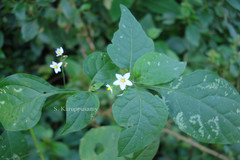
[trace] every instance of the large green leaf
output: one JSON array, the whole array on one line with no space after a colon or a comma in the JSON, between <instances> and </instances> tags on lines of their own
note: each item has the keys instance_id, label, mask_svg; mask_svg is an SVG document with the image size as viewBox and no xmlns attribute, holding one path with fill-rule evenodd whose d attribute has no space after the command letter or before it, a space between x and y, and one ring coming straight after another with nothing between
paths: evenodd
<instances>
[{"instance_id":1,"label":"large green leaf","mask_svg":"<svg viewBox=\"0 0 240 160\"><path fill-rule=\"evenodd\" d=\"M67 116L66 125L65 125L63 133L66 134L68 133L77 131L87 126L91 121L96 114L99 107L99 102L98 98L94 94L87 92L82 92L84 93L79 93L72 96L68 98L66 105Z\"/></svg>"},{"instance_id":2,"label":"large green leaf","mask_svg":"<svg viewBox=\"0 0 240 160\"><path fill-rule=\"evenodd\" d=\"M133 152L137 152L143 149L153 141L160 134L161 130L164 126L168 116L167 107L159 97L153 95L145 90L141 88L128 88L123 94L123 96L119 97L113 105L113 114L115 119L119 125L125 128L121 133L118 145L119 155L126 155Z\"/></svg>"},{"instance_id":3,"label":"large green leaf","mask_svg":"<svg viewBox=\"0 0 240 160\"><path fill-rule=\"evenodd\" d=\"M24 136L21 132L13 132L5 131L1 134L0 139L0 159L3 160L7 159L18 160L18 159L24 160L27 158L26 154L27 156L28 147L27 142Z\"/></svg>"},{"instance_id":4,"label":"large green leaf","mask_svg":"<svg viewBox=\"0 0 240 160\"><path fill-rule=\"evenodd\" d=\"M121 5L121 19L119 25L119 31L115 32L112 40L112 44L108 44L107 51L110 57L115 64L121 68L127 68L131 70L137 59L146 53L154 51L154 45L152 40L146 35L141 26L134 17L131 13L125 6Z\"/></svg>"},{"instance_id":5,"label":"large green leaf","mask_svg":"<svg viewBox=\"0 0 240 160\"><path fill-rule=\"evenodd\" d=\"M124 158L120 157L116 157L118 156L118 152L117 147L119 137L121 130L119 127L109 126L105 127L101 127L94 129L92 129L88 132L86 134L81 140L79 152L80 154L80 158L84 160L94 160L92 159L101 160L124 160Z\"/></svg>"},{"instance_id":6,"label":"large green leaf","mask_svg":"<svg viewBox=\"0 0 240 160\"><path fill-rule=\"evenodd\" d=\"M15 131L22 130L26 130L33 127L39 120L41 115L41 110L47 97L59 93L64 92L52 86L44 80L36 76L25 74L15 74L3 79L0 83L0 121L6 130Z\"/></svg>"},{"instance_id":7,"label":"large green leaf","mask_svg":"<svg viewBox=\"0 0 240 160\"><path fill-rule=\"evenodd\" d=\"M119 69L118 68L115 64L113 64L109 57L106 53L99 52L95 52L88 56L84 62L83 69L84 69L84 73L90 78L92 79L92 82L111 83L116 79L115 76Z\"/></svg>"},{"instance_id":8,"label":"large green leaf","mask_svg":"<svg viewBox=\"0 0 240 160\"><path fill-rule=\"evenodd\" d=\"M142 150L137 152L133 154L132 160L152 160L157 152L160 142L160 139L158 138L155 140L149 145Z\"/></svg>"},{"instance_id":9,"label":"large green leaf","mask_svg":"<svg viewBox=\"0 0 240 160\"><path fill-rule=\"evenodd\" d=\"M137 81L144 84L151 85L161 84L164 83L169 82L178 77L184 72L186 66L186 62L179 62L163 54L154 52L146 54L137 60L133 70L134 72L135 78L137 78Z\"/></svg>"},{"instance_id":10,"label":"large green leaf","mask_svg":"<svg viewBox=\"0 0 240 160\"><path fill-rule=\"evenodd\" d=\"M161 93L165 100L169 108L170 115L174 120L181 130L192 136L198 140L203 142L212 143L220 143L224 144L233 143L240 143L240 98L239 94L233 86L225 80L213 73L208 71L199 70L187 75L183 76L169 84L164 86L159 86L157 90Z\"/></svg>"}]
</instances>

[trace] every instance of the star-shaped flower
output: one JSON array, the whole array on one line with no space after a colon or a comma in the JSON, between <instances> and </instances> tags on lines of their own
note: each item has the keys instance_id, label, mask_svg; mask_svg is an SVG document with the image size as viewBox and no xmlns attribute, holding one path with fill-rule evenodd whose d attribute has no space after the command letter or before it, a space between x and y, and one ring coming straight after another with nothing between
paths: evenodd
<instances>
[{"instance_id":1,"label":"star-shaped flower","mask_svg":"<svg viewBox=\"0 0 240 160\"><path fill-rule=\"evenodd\" d=\"M112 94L113 92L112 87L108 84L106 85L107 89L107 90L111 91Z\"/></svg>"},{"instance_id":2,"label":"star-shaped flower","mask_svg":"<svg viewBox=\"0 0 240 160\"><path fill-rule=\"evenodd\" d=\"M121 89L122 90L123 90L127 87L125 86L132 86L133 85L131 81L127 79L131 78L130 77L130 73L127 73L123 75L123 76L119 74L117 74L115 75L117 79L113 84L115 85L119 85Z\"/></svg>"},{"instance_id":3,"label":"star-shaped flower","mask_svg":"<svg viewBox=\"0 0 240 160\"><path fill-rule=\"evenodd\" d=\"M56 74L59 74L57 73L62 71L61 70L62 62L58 63L57 63L53 61L52 60L52 65L51 63L50 68L53 68Z\"/></svg>"},{"instance_id":4,"label":"star-shaped flower","mask_svg":"<svg viewBox=\"0 0 240 160\"><path fill-rule=\"evenodd\" d=\"M64 52L64 51L62 47L58 48L55 50L55 52L57 57L61 56Z\"/></svg>"}]
</instances>

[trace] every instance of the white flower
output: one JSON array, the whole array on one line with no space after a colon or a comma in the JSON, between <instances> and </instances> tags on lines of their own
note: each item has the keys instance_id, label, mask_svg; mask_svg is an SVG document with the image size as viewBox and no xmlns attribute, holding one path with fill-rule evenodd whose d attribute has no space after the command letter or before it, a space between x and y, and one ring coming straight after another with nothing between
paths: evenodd
<instances>
[{"instance_id":1,"label":"white flower","mask_svg":"<svg viewBox=\"0 0 240 160\"><path fill-rule=\"evenodd\" d=\"M106 86L108 91L109 90L110 90L112 94L113 92L113 91L110 85L108 83Z\"/></svg>"},{"instance_id":2,"label":"white flower","mask_svg":"<svg viewBox=\"0 0 240 160\"><path fill-rule=\"evenodd\" d=\"M132 86L133 85L131 81L127 79L131 78L130 77L130 73L127 73L123 75L123 76L119 74L117 74L115 75L117 79L113 84L116 85L120 85L121 90L124 90L126 88L126 84L128 86Z\"/></svg>"},{"instance_id":3,"label":"white flower","mask_svg":"<svg viewBox=\"0 0 240 160\"><path fill-rule=\"evenodd\" d=\"M55 50L55 52L57 57L61 56L64 52L64 51L62 47L58 48Z\"/></svg>"},{"instance_id":4,"label":"white flower","mask_svg":"<svg viewBox=\"0 0 240 160\"><path fill-rule=\"evenodd\" d=\"M52 65L51 63L50 68L53 68L56 74L59 72L61 72L61 70L62 62L58 63L57 63L53 61L52 60Z\"/></svg>"}]
</instances>

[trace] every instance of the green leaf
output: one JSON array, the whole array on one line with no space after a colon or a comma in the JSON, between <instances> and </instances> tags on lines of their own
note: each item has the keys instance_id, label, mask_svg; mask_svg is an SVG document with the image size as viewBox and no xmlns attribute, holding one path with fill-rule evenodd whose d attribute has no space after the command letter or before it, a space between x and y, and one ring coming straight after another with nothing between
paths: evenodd
<instances>
[{"instance_id":1,"label":"green leaf","mask_svg":"<svg viewBox=\"0 0 240 160\"><path fill-rule=\"evenodd\" d=\"M117 99L113 105L113 114L116 121L119 125L125 128L121 133L118 143L118 150L120 156L129 154L130 153L137 152L143 149L148 145L153 142L160 133L166 122L168 115L167 107L159 97L155 96L143 89L139 88L129 88L122 94L124 95Z\"/></svg>"},{"instance_id":2,"label":"green leaf","mask_svg":"<svg viewBox=\"0 0 240 160\"><path fill-rule=\"evenodd\" d=\"M84 71L84 72L88 77L92 79L92 83L93 82L112 83L116 78L115 79L115 74L117 73L119 69L118 68L115 64L113 64L109 57L106 53L98 52L94 52L85 59L83 67Z\"/></svg>"},{"instance_id":3,"label":"green leaf","mask_svg":"<svg viewBox=\"0 0 240 160\"><path fill-rule=\"evenodd\" d=\"M3 79L0 83L0 121L6 130L13 131L26 130L32 128L39 121L41 114L41 110L47 98L52 95L64 92L52 86L44 80L36 76L25 74L15 74Z\"/></svg>"},{"instance_id":4,"label":"green leaf","mask_svg":"<svg viewBox=\"0 0 240 160\"><path fill-rule=\"evenodd\" d=\"M75 13L75 8L73 6L70 1L66 0L61 0L60 5L59 3L59 8L60 8L64 15L67 19L74 20L74 15L75 17L74 11Z\"/></svg>"},{"instance_id":5,"label":"green leaf","mask_svg":"<svg viewBox=\"0 0 240 160\"><path fill-rule=\"evenodd\" d=\"M53 136L53 132L52 128L48 127L45 127L41 125L38 125L34 126L33 130L35 134L36 137L39 138L46 138L51 139Z\"/></svg>"},{"instance_id":6,"label":"green leaf","mask_svg":"<svg viewBox=\"0 0 240 160\"><path fill-rule=\"evenodd\" d=\"M147 32L148 36L153 39L155 39L159 36L162 31L162 29L156 28L150 28Z\"/></svg>"},{"instance_id":7,"label":"green leaf","mask_svg":"<svg viewBox=\"0 0 240 160\"><path fill-rule=\"evenodd\" d=\"M158 138L155 140L149 145L142 150L138 152L134 153L133 158L132 156L132 160L152 160L157 152L160 142L160 139Z\"/></svg>"},{"instance_id":8,"label":"green leaf","mask_svg":"<svg viewBox=\"0 0 240 160\"><path fill-rule=\"evenodd\" d=\"M21 132L13 132L5 131L1 134L0 139L0 159L4 160L7 159L12 159L14 160L19 159L23 160L26 159L25 155L27 154L28 148L27 142L24 136Z\"/></svg>"},{"instance_id":9,"label":"green leaf","mask_svg":"<svg viewBox=\"0 0 240 160\"><path fill-rule=\"evenodd\" d=\"M237 0L227 0L227 1L231 6L239 11L240 11L240 2Z\"/></svg>"},{"instance_id":10,"label":"green leaf","mask_svg":"<svg viewBox=\"0 0 240 160\"><path fill-rule=\"evenodd\" d=\"M120 157L116 157L118 156L118 152L117 147L119 137L121 130L119 127L112 126L109 126L105 127L99 127L91 130L87 132L81 140L79 152L80 154L80 158L86 160L91 160L95 159L100 160L108 160L106 159L113 160L124 160L124 158ZM101 152L100 154L97 154L96 151Z\"/></svg>"},{"instance_id":11,"label":"green leaf","mask_svg":"<svg viewBox=\"0 0 240 160\"><path fill-rule=\"evenodd\" d=\"M18 20L25 20L26 18L26 8L24 4L24 2L20 2L16 3L14 7L13 12Z\"/></svg>"},{"instance_id":12,"label":"green leaf","mask_svg":"<svg viewBox=\"0 0 240 160\"><path fill-rule=\"evenodd\" d=\"M61 142L53 142L51 148L52 146L52 149L53 153L54 153L59 156L62 157L69 157L70 151L69 147L65 144Z\"/></svg>"},{"instance_id":13,"label":"green leaf","mask_svg":"<svg viewBox=\"0 0 240 160\"><path fill-rule=\"evenodd\" d=\"M170 115L174 120L181 130L197 139L199 141L209 143L218 143L225 144L240 143L240 98L239 94L233 86L228 82L217 75L213 73L208 71L199 70L187 75L183 76L167 85L161 86L154 90L160 91L166 102L169 108Z\"/></svg>"},{"instance_id":14,"label":"green leaf","mask_svg":"<svg viewBox=\"0 0 240 160\"><path fill-rule=\"evenodd\" d=\"M30 21L32 22L28 22L23 25L21 29L22 37L25 41L27 41L31 40L38 34L39 30L39 26L37 22L38 21Z\"/></svg>"},{"instance_id":15,"label":"green leaf","mask_svg":"<svg viewBox=\"0 0 240 160\"><path fill-rule=\"evenodd\" d=\"M76 61L72 59L67 58L65 62L67 63L67 67L65 69L67 73L70 77L74 77L80 75L81 75L81 64Z\"/></svg>"},{"instance_id":16,"label":"green leaf","mask_svg":"<svg viewBox=\"0 0 240 160\"><path fill-rule=\"evenodd\" d=\"M186 47L185 43L183 39L179 37L171 36L167 41L167 45L174 51L180 54L182 54L185 50L186 52Z\"/></svg>"},{"instance_id":17,"label":"green leaf","mask_svg":"<svg viewBox=\"0 0 240 160\"><path fill-rule=\"evenodd\" d=\"M113 21L115 21L119 19L121 14L120 7L119 8L120 4L124 5L129 8L130 7L131 7L134 1L135 0L113 0L111 5L110 12L109 10L110 16L111 16Z\"/></svg>"},{"instance_id":18,"label":"green leaf","mask_svg":"<svg viewBox=\"0 0 240 160\"><path fill-rule=\"evenodd\" d=\"M112 40L112 44L108 44L107 51L109 55L112 60L118 67L123 68L131 69L134 65L137 59L146 53L154 51L154 45L152 40L146 35L141 26L134 17L131 13L125 6L121 5L121 19L119 25L119 31L115 32Z\"/></svg>"},{"instance_id":19,"label":"green leaf","mask_svg":"<svg viewBox=\"0 0 240 160\"><path fill-rule=\"evenodd\" d=\"M189 43L197 47L198 46L199 46L200 37L200 33L198 27L194 25L191 25L187 26L185 33L185 36Z\"/></svg>"},{"instance_id":20,"label":"green leaf","mask_svg":"<svg viewBox=\"0 0 240 160\"><path fill-rule=\"evenodd\" d=\"M186 66L186 62L179 62L163 54L154 52L146 54L140 58L138 60L135 65L133 70L134 74L137 79L137 81L143 84L150 85L162 84L163 83L169 82L178 77L184 72Z\"/></svg>"},{"instance_id":21,"label":"green leaf","mask_svg":"<svg viewBox=\"0 0 240 160\"><path fill-rule=\"evenodd\" d=\"M179 4L174 0L150 0L146 1L142 0L140 1L142 5L147 7L150 10L157 13L164 14L162 13L167 13L171 12L172 13L179 14L180 12L179 8L180 8Z\"/></svg>"},{"instance_id":22,"label":"green leaf","mask_svg":"<svg viewBox=\"0 0 240 160\"><path fill-rule=\"evenodd\" d=\"M85 127L91 122L93 118L96 114L99 107L99 102L98 98L94 94L87 92L82 92L84 93L79 93L69 97L66 103L66 109L67 113L66 118L66 124L62 133L66 134L80 130Z\"/></svg>"},{"instance_id":23,"label":"green leaf","mask_svg":"<svg viewBox=\"0 0 240 160\"><path fill-rule=\"evenodd\" d=\"M57 0L36 0L37 4L40 6L45 7L51 5L51 3L55 2Z\"/></svg>"},{"instance_id":24,"label":"green leaf","mask_svg":"<svg viewBox=\"0 0 240 160\"><path fill-rule=\"evenodd\" d=\"M91 86L90 87L90 91L95 91L101 88L104 84L102 83L96 83Z\"/></svg>"}]
</instances>

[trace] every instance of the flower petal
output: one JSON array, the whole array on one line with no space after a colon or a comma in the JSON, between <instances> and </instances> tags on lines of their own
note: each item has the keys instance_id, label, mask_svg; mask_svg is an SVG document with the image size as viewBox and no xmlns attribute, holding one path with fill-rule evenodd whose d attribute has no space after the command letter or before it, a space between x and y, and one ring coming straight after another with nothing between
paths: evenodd
<instances>
[{"instance_id":1,"label":"flower petal","mask_svg":"<svg viewBox=\"0 0 240 160\"><path fill-rule=\"evenodd\" d=\"M54 68L54 65L52 64L51 63L50 68Z\"/></svg>"},{"instance_id":2,"label":"flower petal","mask_svg":"<svg viewBox=\"0 0 240 160\"><path fill-rule=\"evenodd\" d=\"M130 77L130 73L125 73L127 74L123 74L125 75L123 76L125 80L128 80Z\"/></svg>"},{"instance_id":3,"label":"flower petal","mask_svg":"<svg viewBox=\"0 0 240 160\"><path fill-rule=\"evenodd\" d=\"M63 63L61 61L59 64L58 62L58 67L61 67Z\"/></svg>"},{"instance_id":4,"label":"flower petal","mask_svg":"<svg viewBox=\"0 0 240 160\"><path fill-rule=\"evenodd\" d=\"M57 74L58 72L58 68L54 68L55 73Z\"/></svg>"},{"instance_id":5,"label":"flower petal","mask_svg":"<svg viewBox=\"0 0 240 160\"><path fill-rule=\"evenodd\" d=\"M115 74L116 78L119 80L123 79L123 76L119 74Z\"/></svg>"},{"instance_id":6,"label":"flower petal","mask_svg":"<svg viewBox=\"0 0 240 160\"><path fill-rule=\"evenodd\" d=\"M54 65L58 64L54 61L52 61L52 64Z\"/></svg>"},{"instance_id":7,"label":"flower petal","mask_svg":"<svg viewBox=\"0 0 240 160\"><path fill-rule=\"evenodd\" d=\"M61 68L59 66L58 68L58 72L61 72Z\"/></svg>"},{"instance_id":8,"label":"flower petal","mask_svg":"<svg viewBox=\"0 0 240 160\"><path fill-rule=\"evenodd\" d=\"M130 80L126 80L126 85L131 86L133 85L131 81Z\"/></svg>"},{"instance_id":9,"label":"flower petal","mask_svg":"<svg viewBox=\"0 0 240 160\"><path fill-rule=\"evenodd\" d=\"M113 85L119 85L123 82L119 81L121 80L117 80L113 82Z\"/></svg>"},{"instance_id":10,"label":"flower petal","mask_svg":"<svg viewBox=\"0 0 240 160\"><path fill-rule=\"evenodd\" d=\"M126 84L125 83L121 83L120 86L121 90L124 90L126 88Z\"/></svg>"},{"instance_id":11,"label":"flower petal","mask_svg":"<svg viewBox=\"0 0 240 160\"><path fill-rule=\"evenodd\" d=\"M106 85L107 88L111 88L109 84Z\"/></svg>"},{"instance_id":12,"label":"flower petal","mask_svg":"<svg viewBox=\"0 0 240 160\"><path fill-rule=\"evenodd\" d=\"M60 47L60 52L63 53L64 53L64 51L62 47Z\"/></svg>"}]
</instances>

